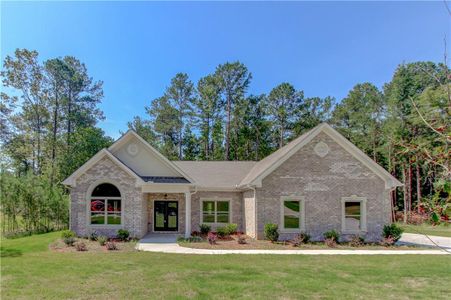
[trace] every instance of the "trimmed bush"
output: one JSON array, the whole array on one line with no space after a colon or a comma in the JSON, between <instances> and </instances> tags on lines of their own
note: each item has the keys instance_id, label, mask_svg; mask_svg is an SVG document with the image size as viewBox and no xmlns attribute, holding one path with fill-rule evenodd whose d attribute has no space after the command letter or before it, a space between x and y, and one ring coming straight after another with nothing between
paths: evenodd
<instances>
[{"instance_id":1,"label":"trimmed bush","mask_svg":"<svg viewBox=\"0 0 451 300\"><path fill-rule=\"evenodd\" d=\"M105 245L107 250L118 250L116 243L113 241L107 241Z\"/></svg>"},{"instance_id":2,"label":"trimmed bush","mask_svg":"<svg viewBox=\"0 0 451 300\"><path fill-rule=\"evenodd\" d=\"M128 230L123 229L119 229L117 233L117 238L118 238L123 241L127 241L129 237L129 235L130 235Z\"/></svg>"},{"instance_id":3,"label":"trimmed bush","mask_svg":"<svg viewBox=\"0 0 451 300\"><path fill-rule=\"evenodd\" d=\"M64 243L68 246L73 246L76 241L75 237L67 237L63 239Z\"/></svg>"},{"instance_id":4,"label":"trimmed bush","mask_svg":"<svg viewBox=\"0 0 451 300\"><path fill-rule=\"evenodd\" d=\"M108 240L109 239L105 236L99 236L97 239L97 240L101 246L104 246Z\"/></svg>"},{"instance_id":5,"label":"trimmed bush","mask_svg":"<svg viewBox=\"0 0 451 300\"><path fill-rule=\"evenodd\" d=\"M76 236L75 232L74 232L70 230L65 230L61 232L61 238L65 239L68 238L75 238Z\"/></svg>"},{"instance_id":6,"label":"trimmed bush","mask_svg":"<svg viewBox=\"0 0 451 300\"><path fill-rule=\"evenodd\" d=\"M326 239L332 239L337 243L339 242L340 234L335 230L332 230L328 231L323 234L325 240Z\"/></svg>"},{"instance_id":7,"label":"trimmed bush","mask_svg":"<svg viewBox=\"0 0 451 300\"><path fill-rule=\"evenodd\" d=\"M211 230L211 226L207 224L201 224L199 225L200 231L200 233L204 235L207 235Z\"/></svg>"},{"instance_id":8,"label":"trimmed bush","mask_svg":"<svg viewBox=\"0 0 451 300\"><path fill-rule=\"evenodd\" d=\"M209 232L207 238L208 241L210 245L212 245L216 244L217 238L217 234L213 233L214 232Z\"/></svg>"},{"instance_id":9,"label":"trimmed bush","mask_svg":"<svg viewBox=\"0 0 451 300\"><path fill-rule=\"evenodd\" d=\"M383 234L381 235L385 238L387 238L391 237L394 241L395 242L399 240L400 239L403 232L403 229L395 223L393 223L389 225L384 225L383 230Z\"/></svg>"},{"instance_id":10,"label":"trimmed bush","mask_svg":"<svg viewBox=\"0 0 451 300\"><path fill-rule=\"evenodd\" d=\"M226 231L227 235L231 235L237 232L238 225L234 223L232 223L228 224L225 228L226 228Z\"/></svg>"},{"instance_id":11,"label":"trimmed bush","mask_svg":"<svg viewBox=\"0 0 451 300\"><path fill-rule=\"evenodd\" d=\"M221 238L223 238L227 236L228 235L228 231L226 227L217 227L216 230L217 235Z\"/></svg>"},{"instance_id":12,"label":"trimmed bush","mask_svg":"<svg viewBox=\"0 0 451 300\"><path fill-rule=\"evenodd\" d=\"M75 243L75 249L78 251L86 251L88 250L86 245L83 241L79 241Z\"/></svg>"},{"instance_id":13,"label":"trimmed bush","mask_svg":"<svg viewBox=\"0 0 451 300\"><path fill-rule=\"evenodd\" d=\"M264 227L264 232L266 239L270 240L271 242L275 242L277 241L279 237L278 226L277 224L270 223L266 223Z\"/></svg>"},{"instance_id":14,"label":"trimmed bush","mask_svg":"<svg viewBox=\"0 0 451 300\"><path fill-rule=\"evenodd\" d=\"M306 233L300 233L295 236L295 237L291 242L294 247L297 247L301 245L302 244L308 243L310 240L310 235Z\"/></svg>"}]
</instances>

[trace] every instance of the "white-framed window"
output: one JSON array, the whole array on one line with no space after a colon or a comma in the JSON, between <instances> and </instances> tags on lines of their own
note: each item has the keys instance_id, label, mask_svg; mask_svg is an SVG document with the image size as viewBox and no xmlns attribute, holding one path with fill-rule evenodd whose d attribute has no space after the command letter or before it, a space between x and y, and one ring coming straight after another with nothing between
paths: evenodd
<instances>
[{"instance_id":1,"label":"white-framed window","mask_svg":"<svg viewBox=\"0 0 451 300\"><path fill-rule=\"evenodd\" d=\"M350 196L352 197L342 197L342 231L345 233L358 233L366 230L366 197L359 197L355 195Z\"/></svg>"},{"instance_id":2,"label":"white-framed window","mask_svg":"<svg viewBox=\"0 0 451 300\"><path fill-rule=\"evenodd\" d=\"M122 202L121 195L118 188L112 184L108 183L102 183L95 187L91 194L89 212L90 212L89 221L89 225L121 225L122 221Z\"/></svg>"},{"instance_id":3,"label":"white-framed window","mask_svg":"<svg viewBox=\"0 0 451 300\"><path fill-rule=\"evenodd\" d=\"M305 230L305 209L304 200L302 197L294 196L282 196L281 199L281 214L280 227L282 231L289 232L299 232Z\"/></svg>"},{"instance_id":4,"label":"white-framed window","mask_svg":"<svg viewBox=\"0 0 451 300\"><path fill-rule=\"evenodd\" d=\"M225 224L231 222L231 201L228 199L201 199L201 223L216 223Z\"/></svg>"}]
</instances>

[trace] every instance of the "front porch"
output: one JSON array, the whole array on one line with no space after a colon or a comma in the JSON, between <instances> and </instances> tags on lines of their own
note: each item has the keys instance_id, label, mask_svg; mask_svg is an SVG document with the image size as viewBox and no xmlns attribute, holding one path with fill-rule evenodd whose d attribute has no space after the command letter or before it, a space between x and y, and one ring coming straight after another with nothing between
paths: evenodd
<instances>
[{"instance_id":1,"label":"front porch","mask_svg":"<svg viewBox=\"0 0 451 300\"><path fill-rule=\"evenodd\" d=\"M165 191L145 192L143 195L143 200L147 209L146 216L146 234L144 238L152 238L154 241L157 237L161 237L163 240L167 238L182 235L186 237L190 237L192 229L191 225L192 221L191 211L191 192L187 189L182 192L175 192L171 186L171 191L167 190Z\"/></svg>"}]
</instances>

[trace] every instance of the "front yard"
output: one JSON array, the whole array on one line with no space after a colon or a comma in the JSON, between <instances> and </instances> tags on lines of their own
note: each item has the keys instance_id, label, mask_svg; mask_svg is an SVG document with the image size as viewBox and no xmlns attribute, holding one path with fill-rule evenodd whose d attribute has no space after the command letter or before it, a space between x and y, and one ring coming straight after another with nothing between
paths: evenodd
<instances>
[{"instance_id":1,"label":"front yard","mask_svg":"<svg viewBox=\"0 0 451 300\"><path fill-rule=\"evenodd\" d=\"M399 223L397 224L405 230L403 231L408 233L423 234L435 236L450 237L451 237L451 224L447 224L435 225L435 226L425 223L424 223L420 225L415 225Z\"/></svg>"},{"instance_id":2,"label":"front yard","mask_svg":"<svg viewBox=\"0 0 451 300\"><path fill-rule=\"evenodd\" d=\"M449 283L451 279L451 256L406 255L392 256L309 256L259 255L180 255L131 251L85 252L57 252L49 249L49 245L60 237L60 233L52 233L11 240L2 240L1 259L1 299L36 298L49 298L118 299L123 298L136 299L163 298L167 299L184 298L208 299L241 298L274 298L278 299L319 298L422 298L447 299L451 290Z\"/></svg>"}]
</instances>

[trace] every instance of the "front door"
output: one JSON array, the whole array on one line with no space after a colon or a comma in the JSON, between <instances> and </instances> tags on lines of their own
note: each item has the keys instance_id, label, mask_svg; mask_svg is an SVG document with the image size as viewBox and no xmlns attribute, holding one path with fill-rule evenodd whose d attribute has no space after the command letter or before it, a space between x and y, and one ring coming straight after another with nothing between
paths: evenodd
<instances>
[{"instance_id":1,"label":"front door","mask_svg":"<svg viewBox=\"0 0 451 300\"><path fill-rule=\"evenodd\" d=\"M154 201L154 231L178 231L178 201Z\"/></svg>"}]
</instances>

